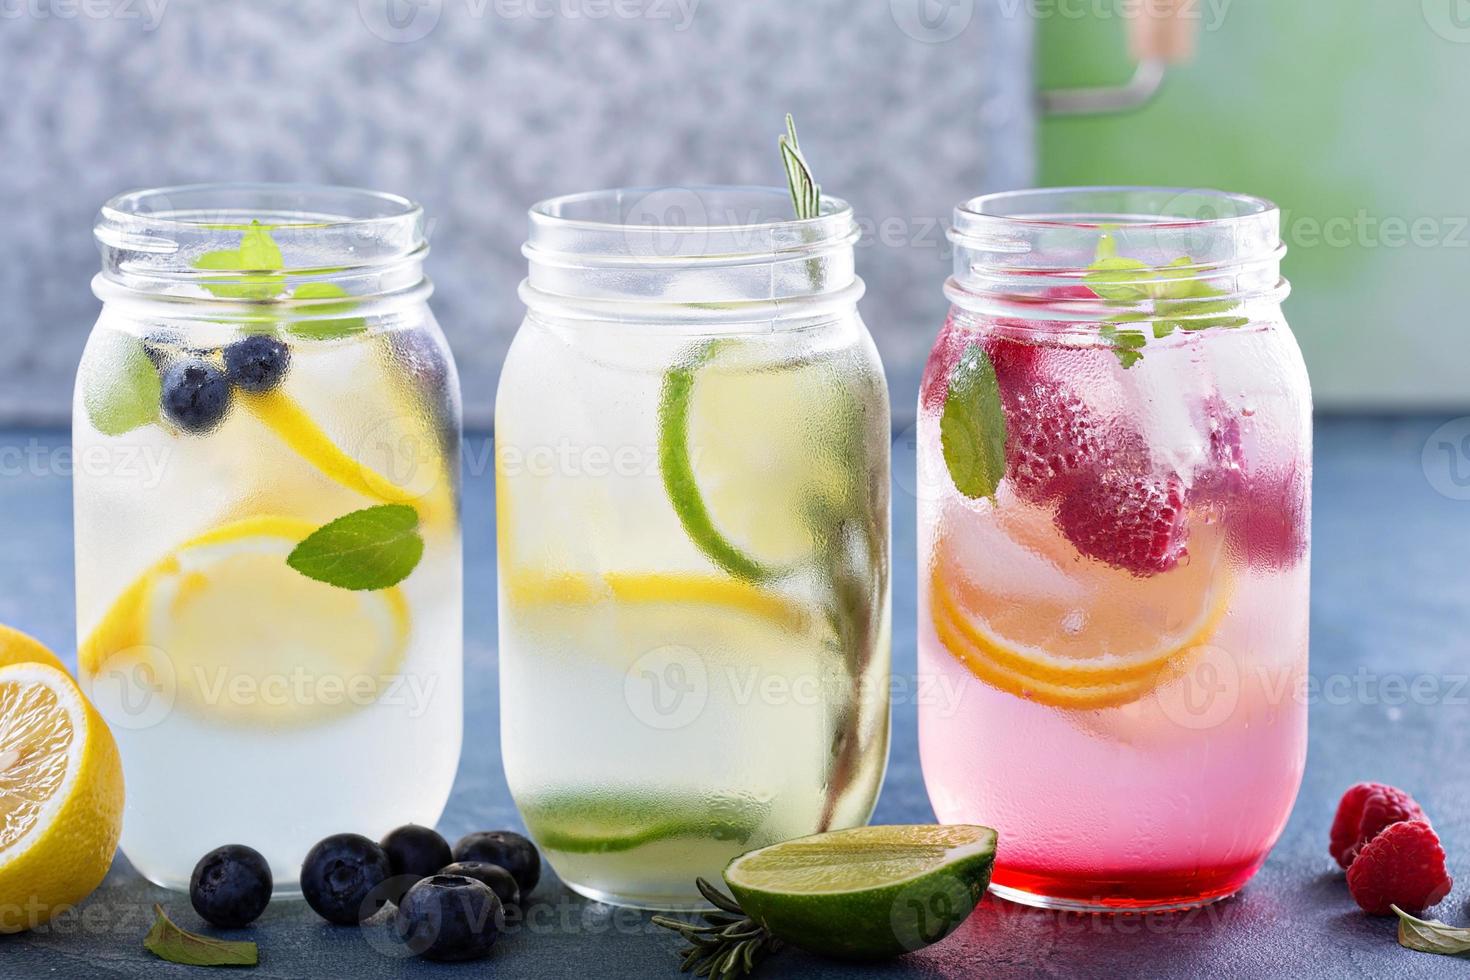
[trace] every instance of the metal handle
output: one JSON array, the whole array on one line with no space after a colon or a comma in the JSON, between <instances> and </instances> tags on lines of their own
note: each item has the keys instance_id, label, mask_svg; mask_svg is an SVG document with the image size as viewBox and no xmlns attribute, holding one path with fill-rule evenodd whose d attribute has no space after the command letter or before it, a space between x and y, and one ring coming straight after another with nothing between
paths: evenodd
<instances>
[{"instance_id":1,"label":"metal handle","mask_svg":"<svg viewBox=\"0 0 1470 980\"><path fill-rule=\"evenodd\" d=\"M1137 65L1133 76L1127 83L1120 85L1051 89L1040 92L1041 109L1047 115L1090 115L1121 112L1141 107L1149 102L1161 88L1169 65L1182 63L1191 59L1195 51L1198 23L1197 13L1184 17L1185 6L1191 0L1145 0L1129 20L1129 50Z\"/></svg>"}]
</instances>

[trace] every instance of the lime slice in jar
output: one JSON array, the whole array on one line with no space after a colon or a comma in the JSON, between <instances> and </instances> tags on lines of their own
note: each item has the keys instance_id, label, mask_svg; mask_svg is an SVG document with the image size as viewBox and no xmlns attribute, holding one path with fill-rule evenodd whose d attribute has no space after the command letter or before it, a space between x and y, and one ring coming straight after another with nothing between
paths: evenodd
<instances>
[{"instance_id":1,"label":"lime slice in jar","mask_svg":"<svg viewBox=\"0 0 1470 980\"><path fill-rule=\"evenodd\" d=\"M615 853L662 841L694 837L742 844L750 840L766 817L769 805L718 798L705 799L616 793L605 795L556 795L540 798L522 808L523 816L538 844L545 849L567 853Z\"/></svg>"},{"instance_id":2,"label":"lime slice in jar","mask_svg":"<svg viewBox=\"0 0 1470 980\"><path fill-rule=\"evenodd\" d=\"M913 951L943 939L965 920L988 888L995 858L997 832L978 825L905 825L866 827L830 832L776 844L737 857L724 871L725 880L744 912L779 938L814 953L850 959L880 959Z\"/></svg>"},{"instance_id":3,"label":"lime slice in jar","mask_svg":"<svg viewBox=\"0 0 1470 980\"><path fill-rule=\"evenodd\" d=\"M834 366L817 360L757 361L750 354L760 348L721 340L701 346L665 374L658 412L659 463L666 493L689 538L714 564L737 578L760 583L780 576L813 554L827 515L850 511L851 480L844 461L852 426L852 401L841 388L841 378Z\"/></svg>"}]
</instances>

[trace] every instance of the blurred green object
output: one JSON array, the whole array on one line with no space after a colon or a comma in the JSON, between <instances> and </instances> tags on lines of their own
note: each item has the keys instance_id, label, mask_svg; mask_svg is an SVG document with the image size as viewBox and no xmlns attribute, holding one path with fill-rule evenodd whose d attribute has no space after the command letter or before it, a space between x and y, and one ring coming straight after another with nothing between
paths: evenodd
<instances>
[{"instance_id":1,"label":"blurred green object","mask_svg":"<svg viewBox=\"0 0 1470 980\"><path fill-rule=\"evenodd\" d=\"M1470 275L1470 191L1464 173L1470 147L1464 96L1470 89L1470 1L1406 0L1397 3L1345 4L1338 0L1197 0L1189 8L1201 23L1195 61L1172 68L1159 96L1142 110L1110 116L1049 118L1041 126L1040 175L1042 185L1141 184L1211 187L1266 196L1281 206L1288 253L1283 272L1294 283L1286 314L1303 346L1319 407L1338 409L1440 409L1470 406L1470 334L1457 300ZM1097 85L1122 82L1131 75L1122 0L1058 0L1036 4L1043 86Z\"/></svg>"}]
</instances>

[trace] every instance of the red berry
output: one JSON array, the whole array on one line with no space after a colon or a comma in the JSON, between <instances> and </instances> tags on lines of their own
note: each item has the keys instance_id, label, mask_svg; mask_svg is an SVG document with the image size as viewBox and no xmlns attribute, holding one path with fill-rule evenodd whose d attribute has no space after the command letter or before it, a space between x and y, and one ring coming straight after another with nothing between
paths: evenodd
<instances>
[{"instance_id":1,"label":"red berry","mask_svg":"<svg viewBox=\"0 0 1470 980\"><path fill-rule=\"evenodd\" d=\"M1330 833L1329 851L1342 868L1349 867L1363 847L1388 826L1399 821L1416 820L1427 822L1424 811L1410 795L1395 787L1373 782L1363 782L1350 787L1340 801Z\"/></svg>"},{"instance_id":2,"label":"red berry","mask_svg":"<svg viewBox=\"0 0 1470 980\"><path fill-rule=\"evenodd\" d=\"M1347 881L1350 893L1363 910L1374 915L1391 914L1390 905L1396 905L1408 912L1418 912L1439 902L1450 892L1453 882L1446 870L1444 850L1436 834L1428 824L1417 820L1406 820L1391 824L1362 848L1347 872Z\"/></svg>"},{"instance_id":3,"label":"red berry","mask_svg":"<svg viewBox=\"0 0 1470 980\"><path fill-rule=\"evenodd\" d=\"M1356 840L1346 852L1343 859L1350 865L1366 846L1389 826L1402 821L1428 821L1421 807L1405 792L1393 787L1382 785L1371 787L1363 799L1361 815Z\"/></svg>"},{"instance_id":4,"label":"red berry","mask_svg":"<svg viewBox=\"0 0 1470 980\"><path fill-rule=\"evenodd\" d=\"M1059 528L1081 553L1142 577L1174 569L1186 552L1185 488L1179 476L1135 475L1116 472L1103 474L1101 479L1077 486L1061 500L1056 519Z\"/></svg>"},{"instance_id":5,"label":"red berry","mask_svg":"<svg viewBox=\"0 0 1470 980\"><path fill-rule=\"evenodd\" d=\"M1363 782L1351 786L1340 799L1330 832L1329 853L1344 870L1353 862L1345 856L1349 849L1354 849L1358 842L1358 831L1361 821L1364 800L1370 791L1382 786L1376 783Z\"/></svg>"},{"instance_id":6,"label":"red berry","mask_svg":"<svg viewBox=\"0 0 1470 980\"><path fill-rule=\"evenodd\" d=\"M1061 497L1082 473L1106 467L1107 461L1098 426L1087 404L1063 387L1050 381L1035 380L1023 385L1001 387L1007 423L1006 474L1018 496L1034 503L1046 503Z\"/></svg>"}]
</instances>

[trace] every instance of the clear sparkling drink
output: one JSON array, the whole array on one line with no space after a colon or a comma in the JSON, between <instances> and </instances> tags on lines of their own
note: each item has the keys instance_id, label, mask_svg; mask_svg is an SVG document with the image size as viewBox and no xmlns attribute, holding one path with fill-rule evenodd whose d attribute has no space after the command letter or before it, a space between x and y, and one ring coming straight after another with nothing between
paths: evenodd
<instances>
[{"instance_id":1,"label":"clear sparkling drink","mask_svg":"<svg viewBox=\"0 0 1470 980\"><path fill-rule=\"evenodd\" d=\"M799 222L768 217L790 204L779 190L719 189L618 192L553 200L533 208L526 320L513 345L500 383L496 419L503 753L507 778L529 830L565 882L585 895L622 904L666 908L700 904L694 877L716 878L731 857L766 843L867 821L881 780L887 749L888 595L888 408L880 365L854 305L861 287L851 267L852 213L838 201L822 217Z\"/></svg>"},{"instance_id":2,"label":"clear sparkling drink","mask_svg":"<svg viewBox=\"0 0 1470 980\"><path fill-rule=\"evenodd\" d=\"M1234 893L1256 872L1283 828L1299 784L1305 755L1311 397L1300 354L1280 312L1278 212L1264 201L1210 193L1139 190L1031 191L977 199L956 212L957 273L946 289L954 304L925 371L918 428L920 669L957 695L921 708L921 753L928 791L940 820L993 825L1001 834L994 886L1005 897L1056 908L1183 907Z\"/></svg>"},{"instance_id":3,"label":"clear sparkling drink","mask_svg":"<svg viewBox=\"0 0 1470 980\"><path fill-rule=\"evenodd\" d=\"M110 201L98 221L105 266L94 287L106 303L79 366L74 417L74 452L91 463L76 472L75 503L80 676L118 738L128 788L122 847L139 872L167 887L186 889L196 860L222 843L247 843L268 858L278 891L294 891L303 857L316 840L347 828L376 836L402 823L436 823L455 777L461 740L461 545L458 506L459 402L454 363L424 298L421 212L403 199L343 189L223 184L145 192Z\"/></svg>"}]
</instances>

